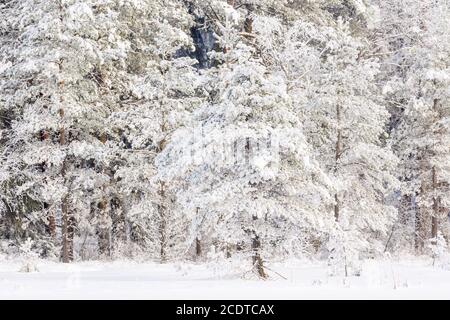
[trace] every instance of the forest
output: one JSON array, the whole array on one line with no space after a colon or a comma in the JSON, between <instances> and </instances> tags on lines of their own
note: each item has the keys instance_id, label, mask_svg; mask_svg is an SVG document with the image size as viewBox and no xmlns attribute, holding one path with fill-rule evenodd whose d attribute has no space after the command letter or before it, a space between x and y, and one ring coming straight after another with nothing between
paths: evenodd
<instances>
[{"instance_id":1,"label":"forest","mask_svg":"<svg viewBox=\"0 0 450 320\"><path fill-rule=\"evenodd\" d=\"M333 275L359 276L363 261L405 255L450 261L450 2L443 0L0 0L0 257L30 257L61 263L122 260L201 264L230 263L256 279L271 278L270 264L299 258L324 261Z\"/></svg>"}]
</instances>

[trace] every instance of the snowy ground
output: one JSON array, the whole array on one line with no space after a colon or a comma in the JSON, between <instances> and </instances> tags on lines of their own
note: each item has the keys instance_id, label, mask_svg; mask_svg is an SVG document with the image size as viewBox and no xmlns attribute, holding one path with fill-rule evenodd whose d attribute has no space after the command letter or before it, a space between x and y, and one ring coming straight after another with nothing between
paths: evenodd
<instances>
[{"instance_id":1,"label":"snowy ground","mask_svg":"<svg viewBox=\"0 0 450 320\"><path fill-rule=\"evenodd\" d=\"M86 262L67 265L57 263L37 261L39 272L25 273L17 271L21 268L21 263L0 258L0 299L450 299L450 270L432 266L430 261L425 259L403 260L392 262L388 260L366 262L360 277L328 277L325 265L317 263L295 261L281 265L270 265L288 280L280 278L266 281L245 280L234 277L219 277L210 269L200 266L192 265L181 268L171 265L161 265L149 263L115 262Z\"/></svg>"}]
</instances>

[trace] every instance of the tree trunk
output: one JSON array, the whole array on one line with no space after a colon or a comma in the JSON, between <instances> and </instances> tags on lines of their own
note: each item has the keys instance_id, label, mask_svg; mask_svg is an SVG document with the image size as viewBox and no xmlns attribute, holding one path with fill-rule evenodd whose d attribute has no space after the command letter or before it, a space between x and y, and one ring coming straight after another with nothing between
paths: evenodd
<instances>
[{"instance_id":1,"label":"tree trunk","mask_svg":"<svg viewBox=\"0 0 450 320\"><path fill-rule=\"evenodd\" d=\"M253 267L255 270L255 272L260 278L265 279L267 278L267 274L266 274L263 261L260 254L261 244L260 238L255 230L253 230L252 233L252 239L251 246L253 255L252 256ZM253 215L253 220L256 221L258 217L254 216Z\"/></svg>"},{"instance_id":2,"label":"tree trunk","mask_svg":"<svg viewBox=\"0 0 450 320\"><path fill-rule=\"evenodd\" d=\"M63 224L62 225L62 259L64 263L68 263L70 262L69 251L69 247L68 238L69 240L68 233L68 221L67 206L66 199L63 199L63 202L61 206Z\"/></svg>"},{"instance_id":3,"label":"tree trunk","mask_svg":"<svg viewBox=\"0 0 450 320\"><path fill-rule=\"evenodd\" d=\"M63 221L62 230L62 259L64 263L70 263L73 259L73 249L74 227L74 218L69 209L69 192L63 197L61 205L62 223ZM66 135L64 123L64 117L65 113L62 106L59 110L59 114L61 122L61 126L59 132L59 143L62 149L66 142ZM61 175L66 186L68 186L66 175L67 167L67 155L63 161L61 169ZM63 92L65 85L64 80L59 80L57 84L60 91L59 101L63 106L64 100ZM60 58L58 62L58 66L59 72L62 72L64 59ZM63 13L61 12L60 16L60 20L63 21ZM60 11L64 10L60 2Z\"/></svg>"},{"instance_id":4,"label":"tree trunk","mask_svg":"<svg viewBox=\"0 0 450 320\"><path fill-rule=\"evenodd\" d=\"M112 237L111 242L115 250L119 243L124 243L128 240L127 235L126 224L125 213L122 201L116 197L111 198L111 205L112 227Z\"/></svg>"},{"instance_id":5,"label":"tree trunk","mask_svg":"<svg viewBox=\"0 0 450 320\"><path fill-rule=\"evenodd\" d=\"M63 221L62 232L62 238L63 242L62 251L62 258L64 263L68 263L73 261L73 250L74 228L74 219L73 214L69 211L68 206L68 199L66 196L63 200L61 208L62 210Z\"/></svg>"},{"instance_id":6,"label":"tree trunk","mask_svg":"<svg viewBox=\"0 0 450 320\"><path fill-rule=\"evenodd\" d=\"M337 127L337 136L335 148L335 172L337 172L338 164L338 162L341 156L342 150L342 131L340 126L341 124L341 106L337 104L336 109ZM334 213L335 221L339 221L340 211L340 202L338 194L336 192L335 196L335 200Z\"/></svg>"},{"instance_id":7,"label":"tree trunk","mask_svg":"<svg viewBox=\"0 0 450 320\"><path fill-rule=\"evenodd\" d=\"M195 245L196 259L198 260L201 256L202 253L201 242L200 238L197 236L195 240ZM198 206L196 209L196 214L197 218L199 215L200 209ZM200 223L200 229L203 222L203 218L202 221Z\"/></svg>"},{"instance_id":8,"label":"tree trunk","mask_svg":"<svg viewBox=\"0 0 450 320\"><path fill-rule=\"evenodd\" d=\"M431 236L432 240L437 238L438 230L439 204L439 199L436 194L438 187L438 180L437 175L436 168L434 165L432 168L432 180L433 202L433 211L431 219ZM439 99L435 98L433 101L433 111L437 113L438 115L436 121L438 121L440 117L438 107ZM436 85L436 81L434 81L435 86Z\"/></svg>"},{"instance_id":9,"label":"tree trunk","mask_svg":"<svg viewBox=\"0 0 450 320\"><path fill-rule=\"evenodd\" d=\"M54 239L56 236L56 224L55 217L53 212L52 211L49 215L48 220L48 224L50 237Z\"/></svg>"},{"instance_id":10,"label":"tree trunk","mask_svg":"<svg viewBox=\"0 0 450 320\"><path fill-rule=\"evenodd\" d=\"M202 253L201 242L199 238L197 236L196 238L195 244L196 250L196 258L198 259L200 258Z\"/></svg>"},{"instance_id":11,"label":"tree trunk","mask_svg":"<svg viewBox=\"0 0 450 320\"><path fill-rule=\"evenodd\" d=\"M252 18L250 11L246 18L244 24L244 31L249 34L251 34L253 30L253 16Z\"/></svg>"},{"instance_id":12,"label":"tree trunk","mask_svg":"<svg viewBox=\"0 0 450 320\"><path fill-rule=\"evenodd\" d=\"M159 229L160 251L160 259L163 264L167 261L167 254L166 250L167 244L167 224L166 209L165 204L164 206L166 196L165 191L165 184L164 182L160 182L159 193L160 198L160 202L158 205L158 210L160 221Z\"/></svg>"},{"instance_id":13,"label":"tree trunk","mask_svg":"<svg viewBox=\"0 0 450 320\"><path fill-rule=\"evenodd\" d=\"M424 245L424 240L427 236L427 232L425 231L427 223L426 219L429 215L428 209L422 205L418 205L415 211L415 248L417 253L419 254L422 252ZM421 185L419 193L419 196L424 197L427 191L427 185L425 179L422 179ZM426 167L424 159L419 159L420 163L420 168L421 172L426 172Z\"/></svg>"},{"instance_id":14,"label":"tree trunk","mask_svg":"<svg viewBox=\"0 0 450 320\"><path fill-rule=\"evenodd\" d=\"M100 254L107 257L111 257L111 227L110 218L111 220L110 211L110 203L109 203L105 185L103 185L102 188L103 197L98 204L99 217L98 234L98 240L99 250ZM99 137L100 142L104 145L107 141L107 136L105 132L102 132ZM107 174L106 170L103 167L102 172L103 174Z\"/></svg>"},{"instance_id":15,"label":"tree trunk","mask_svg":"<svg viewBox=\"0 0 450 320\"><path fill-rule=\"evenodd\" d=\"M436 239L438 231L438 226L439 206L439 200L435 193L436 193L437 189L437 176L436 169L433 165L432 172L432 180L433 200L433 213L431 219L431 237L432 239Z\"/></svg>"},{"instance_id":16,"label":"tree trunk","mask_svg":"<svg viewBox=\"0 0 450 320\"><path fill-rule=\"evenodd\" d=\"M98 238L99 252L100 254L108 257L111 255L110 244L110 233L108 212L107 207L108 209L108 202L106 198L104 198L99 202L98 207L99 221L100 223L98 227Z\"/></svg>"},{"instance_id":17,"label":"tree trunk","mask_svg":"<svg viewBox=\"0 0 450 320\"><path fill-rule=\"evenodd\" d=\"M52 239L54 239L56 235L56 223L52 205L46 202L44 204L44 209L48 210L48 233ZM49 134L47 130L42 130L40 134L40 140L43 141L47 141L49 137ZM45 161L42 165L43 169L43 173L44 172L46 167L47 167L47 163Z\"/></svg>"},{"instance_id":18,"label":"tree trunk","mask_svg":"<svg viewBox=\"0 0 450 320\"><path fill-rule=\"evenodd\" d=\"M64 263L70 263L73 259L73 247L74 225L74 219L68 208L68 194L62 199L61 208L62 218L63 222L62 229L62 259ZM62 125L59 132L59 143L62 148L66 143L66 135L64 127ZM66 183L66 177L67 163L65 158L62 164L61 175ZM64 110L60 108L59 114L62 121L64 117ZM65 85L62 81L59 84L61 88ZM65 100L61 97L61 103Z\"/></svg>"}]
</instances>

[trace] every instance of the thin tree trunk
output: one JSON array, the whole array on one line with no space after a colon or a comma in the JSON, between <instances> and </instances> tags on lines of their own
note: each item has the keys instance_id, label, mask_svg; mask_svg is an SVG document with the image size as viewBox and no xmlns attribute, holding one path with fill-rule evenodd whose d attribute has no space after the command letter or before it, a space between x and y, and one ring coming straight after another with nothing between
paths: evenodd
<instances>
[{"instance_id":1,"label":"thin tree trunk","mask_svg":"<svg viewBox=\"0 0 450 320\"><path fill-rule=\"evenodd\" d=\"M436 168L434 165L432 168L432 179L433 201L433 213L431 219L431 237L432 239L436 239L438 231L438 227L439 207L439 199L436 194L436 193L438 186L438 180ZM433 111L439 114L438 105L439 101L436 97L433 101ZM438 121L440 117L438 114L436 121ZM436 81L434 81L435 86L436 85Z\"/></svg>"},{"instance_id":2,"label":"thin tree trunk","mask_svg":"<svg viewBox=\"0 0 450 320\"><path fill-rule=\"evenodd\" d=\"M119 198L115 197L111 199L111 216L113 217L112 222L112 233L111 242L115 250L119 243L125 243L127 240L126 221L125 217L125 213L122 201Z\"/></svg>"},{"instance_id":3,"label":"thin tree trunk","mask_svg":"<svg viewBox=\"0 0 450 320\"><path fill-rule=\"evenodd\" d=\"M107 208L108 208L108 202L106 198L104 198L98 203L100 225L98 227L98 239L99 251L101 255L109 256L111 255L110 244L110 233Z\"/></svg>"},{"instance_id":4,"label":"thin tree trunk","mask_svg":"<svg viewBox=\"0 0 450 320\"><path fill-rule=\"evenodd\" d=\"M438 226L439 206L439 200L437 196L435 195L437 188L437 176L436 169L433 165L432 172L432 180L433 200L433 213L431 219L431 237L432 239L436 239L438 231Z\"/></svg>"},{"instance_id":5,"label":"thin tree trunk","mask_svg":"<svg viewBox=\"0 0 450 320\"><path fill-rule=\"evenodd\" d=\"M166 213L167 215L165 204L164 206L166 196L165 189L165 183L160 181L159 188L160 203L158 206L158 210L160 221L159 229L160 251L160 259L163 264L167 261L167 254L166 250L167 244L167 220Z\"/></svg>"},{"instance_id":6,"label":"thin tree trunk","mask_svg":"<svg viewBox=\"0 0 450 320\"><path fill-rule=\"evenodd\" d=\"M73 250L74 228L74 219L73 215L68 208L68 202L67 197L63 201L62 207L63 219L63 246L62 250L63 256L63 262L66 263L73 261Z\"/></svg>"},{"instance_id":7,"label":"thin tree trunk","mask_svg":"<svg viewBox=\"0 0 450 320\"><path fill-rule=\"evenodd\" d=\"M73 249L74 227L75 222L72 214L69 209L69 192L62 200L61 207L62 219L63 223L62 230L62 259L64 263L70 263L73 259ZM62 149L66 142L66 134L64 124L64 116L65 112L62 106L59 110L59 114L61 121L61 126L59 132L59 143ZM66 186L68 186L66 175L67 167L67 161L66 156L63 161L61 171L61 175ZM63 106L64 102L63 90L65 85L64 80L60 80L57 84L61 92L59 101ZM61 73L63 68L62 65L64 60L62 57L58 62L59 73ZM62 12L64 9L60 2L59 7L61 13L59 18L62 23L64 16Z\"/></svg>"},{"instance_id":8,"label":"thin tree trunk","mask_svg":"<svg viewBox=\"0 0 450 320\"><path fill-rule=\"evenodd\" d=\"M252 241L251 246L253 255L252 256L253 268L254 266L256 274L261 278L266 280L267 276L267 275L265 271L264 264L262 258L260 254L261 247L261 243L260 238L255 229L252 232ZM256 221L258 217L254 216L253 215L253 220Z\"/></svg>"},{"instance_id":9,"label":"thin tree trunk","mask_svg":"<svg viewBox=\"0 0 450 320\"><path fill-rule=\"evenodd\" d=\"M335 172L337 171L338 163L339 160L341 156L342 150L342 131L340 125L341 127L341 106L338 104L336 107L337 127L338 125L337 132L337 136L335 148ZM334 213L335 221L339 221L340 211L340 202L338 194L336 192L335 196L335 200Z\"/></svg>"},{"instance_id":10,"label":"thin tree trunk","mask_svg":"<svg viewBox=\"0 0 450 320\"><path fill-rule=\"evenodd\" d=\"M52 239L54 239L56 235L56 223L54 214L52 206L48 203L44 203L44 208L48 210L48 233ZM47 130L42 130L40 140L43 141L47 141L49 137L49 134ZM42 165L42 171L45 172L47 165L45 161Z\"/></svg>"},{"instance_id":11,"label":"thin tree trunk","mask_svg":"<svg viewBox=\"0 0 450 320\"><path fill-rule=\"evenodd\" d=\"M66 198L64 198L61 207L63 224L62 225L62 260L65 264L70 262L70 253L69 243L68 228L69 220L68 222L67 203Z\"/></svg>"},{"instance_id":12,"label":"thin tree trunk","mask_svg":"<svg viewBox=\"0 0 450 320\"><path fill-rule=\"evenodd\" d=\"M424 239L426 238L426 234L425 230L426 226L426 219L428 215L428 209L422 205L418 205L415 211L415 249L418 254L422 252L424 245ZM427 187L425 179L422 179L419 195L420 196L424 197L427 191ZM420 168L421 172L426 172L426 167L424 159L420 159Z\"/></svg>"},{"instance_id":13,"label":"thin tree trunk","mask_svg":"<svg viewBox=\"0 0 450 320\"><path fill-rule=\"evenodd\" d=\"M55 217L53 212L52 211L49 215L48 219L49 227L49 233L52 239L54 239L56 236L56 224Z\"/></svg>"},{"instance_id":14,"label":"thin tree trunk","mask_svg":"<svg viewBox=\"0 0 450 320\"><path fill-rule=\"evenodd\" d=\"M98 237L99 235L98 241L100 254L109 257L111 256L111 228L109 212L109 203L107 195L105 190L106 186L103 186L102 189L103 197L98 204L100 225L99 223ZM107 140L107 136L103 131L100 135L99 139L102 144L105 144ZM103 169L101 173L106 174L105 169Z\"/></svg>"},{"instance_id":15,"label":"thin tree trunk","mask_svg":"<svg viewBox=\"0 0 450 320\"><path fill-rule=\"evenodd\" d=\"M198 260L201 256L202 252L201 244L201 241L197 236L196 238L196 242L195 240L196 246L196 257Z\"/></svg>"},{"instance_id":16,"label":"thin tree trunk","mask_svg":"<svg viewBox=\"0 0 450 320\"><path fill-rule=\"evenodd\" d=\"M159 188L158 192L159 198L159 202L157 208L160 220L159 227L160 255L160 259L161 263L165 263L167 260L167 209L166 205L167 203L166 186L164 181L159 181ZM162 121L161 122L160 129L163 134L167 134L168 130L167 119L166 113L162 111L161 116ZM166 143L166 138L164 137L158 144L158 154L164 150Z\"/></svg>"},{"instance_id":17,"label":"thin tree trunk","mask_svg":"<svg viewBox=\"0 0 450 320\"><path fill-rule=\"evenodd\" d=\"M251 13L250 9L244 23L244 31L249 34L251 34L253 30L253 18L251 14Z\"/></svg>"},{"instance_id":18,"label":"thin tree trunk","mask_svg":"<svg viewBox=\"0 0 450 320\"><path fill-rule=\"evenodd\" d=\"M202 252L201 241L199 237L197 236L195 240L195 245L196 259L198 260L201 256ZM198 206L196 209L196 213L197 217L198 217L200 209ZM203 222L203 218L200 224L200 226Z\"/></svg>"}]
</instances>

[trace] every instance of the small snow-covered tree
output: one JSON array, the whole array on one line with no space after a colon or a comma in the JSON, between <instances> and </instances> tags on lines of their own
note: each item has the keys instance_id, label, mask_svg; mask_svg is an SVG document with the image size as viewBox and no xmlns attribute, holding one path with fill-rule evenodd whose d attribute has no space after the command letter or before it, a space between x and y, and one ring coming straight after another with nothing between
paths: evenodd
<instances>
[{"instance_id":1,"label":"small snow-covered tree","mask_svg":"<svg viewBox=\"0 0 450 320\"><path fill-rule=\"evenodd\" d=\"M23 260L22 265L19 271L22 272L33 272L38 271L38 269L36 265L36 261L38 257L39 254L34 250L33 245L33 240L30 239L32 238L27 238L27 239L20 247L20 253L22 257Z\"/></svg>"},{"instance_id":2,"label":"small snow-covered tree","mask_svg":"<svg viewBox=\"0 0 450 320\"><path fill-rule=\"evenodd\" d=\"M437 236L428 240L428 246L431 251L431 255L433 259L433 265L435 265L437 261L438 263L439 264L448 264L448 259L449 255L447 243L446 239L443 237L442 233L438 231Z\"/></svg>"}]
</instances>

